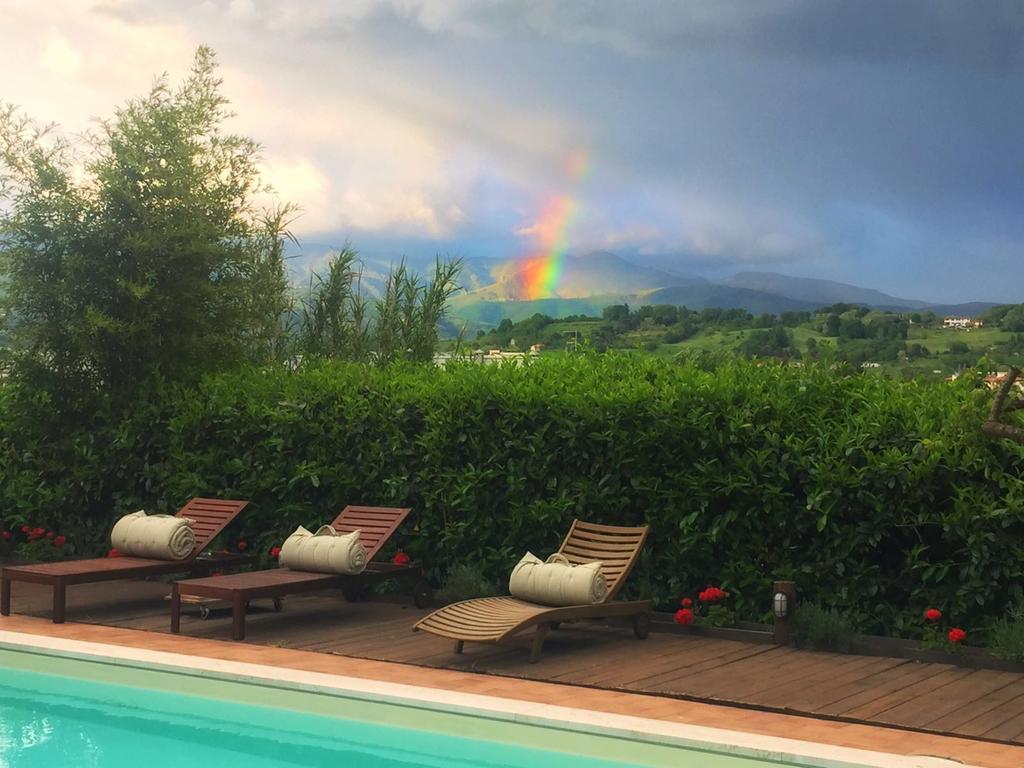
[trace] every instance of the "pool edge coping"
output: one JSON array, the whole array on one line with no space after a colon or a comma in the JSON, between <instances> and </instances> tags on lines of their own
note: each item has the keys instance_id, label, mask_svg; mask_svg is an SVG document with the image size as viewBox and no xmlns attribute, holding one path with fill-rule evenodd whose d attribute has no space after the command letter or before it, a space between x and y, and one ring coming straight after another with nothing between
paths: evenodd
<instances>
[{"instance_id":1,"label":"pool edge coping","mask_svg":"<svg viewBox=\"0 0 1024 768\"><path fill-rule=\"evenodd\" d=\"M796 760L810 768L977 768L953 759L926 755L904 755L706 726L488 695L293 668L227 660L204 656L63 638L0 629L0 648L40 655L55 655L137 669L204 677L222 681L292 689L311 693L409 707L456 715L485 718L513 724L613 738L785 764Z\"/></svg>"}]
</instances>

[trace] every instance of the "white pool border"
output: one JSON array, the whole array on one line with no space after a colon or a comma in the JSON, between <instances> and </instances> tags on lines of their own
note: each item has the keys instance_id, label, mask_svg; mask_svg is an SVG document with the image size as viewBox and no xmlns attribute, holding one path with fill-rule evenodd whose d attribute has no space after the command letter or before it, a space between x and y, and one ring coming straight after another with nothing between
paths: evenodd
<instances>
[{"instance_id":1,"label":"white pool border","mask_svg":"<svg viewBox=\"0 0 1024 768\"><path fill-rule=\"evenodd\" d=\"M197 656L0 630L0 648L20 652L60 656L139 669L201 676L226 681L278 686L327 695L431 710L450 714L480 717L550 729L632 740L660 745L818 768L976 768L955 760L921 755L902 755L660 720L427 687Z\"/></svg>"}]
</instances>

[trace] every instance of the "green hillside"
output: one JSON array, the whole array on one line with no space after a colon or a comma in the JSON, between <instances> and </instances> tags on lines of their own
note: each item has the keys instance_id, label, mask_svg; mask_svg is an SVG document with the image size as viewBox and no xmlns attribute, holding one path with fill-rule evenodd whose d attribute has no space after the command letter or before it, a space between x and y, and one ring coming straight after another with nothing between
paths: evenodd
<instances>
[{"instance_id":1,"label":"green hillside","mask_svg":"<svg viewBox=\"0 0 1024 768\"><path fill-rule=\"evenodd\" d=\"M901 376L945 377L984 360L990 365L1024 364L1024 335L1013 322L1004 323L996 316L986 327L964 330L942 328L942 319L927 312L890 312L843 304L818 309L754 315L743 310L710 308L697 311L671 305L646 305L634 310L623 304L611 304L560 320L540 311L516 321L507 318L466 338L480 346L525 349L534 344L543 344L543 355L583 349L602 351L609 349L630 350L663 358L714 354L793 360L826 359ZM520 302L528 311L542 302ZM581 306L578 299L569 304L574 310ZM561 300L548 300L557 308Z\"/></svg>"}]
</instances>

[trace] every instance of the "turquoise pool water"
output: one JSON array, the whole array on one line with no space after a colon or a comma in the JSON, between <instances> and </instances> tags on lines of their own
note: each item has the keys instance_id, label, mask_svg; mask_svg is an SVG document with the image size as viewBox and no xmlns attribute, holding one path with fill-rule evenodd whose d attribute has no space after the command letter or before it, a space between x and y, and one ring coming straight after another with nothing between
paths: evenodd
<instances>
[{"instance_id":1,"label":"turquoise pool water","mask_svg":"<svg viewBox=\"0 0 1024 768\"><path fill-rule=\"evenodd\" d=\"M605 761L475 739L473 732L455 736L313 715L267 707L0 668L0 767L9 768L161 768L180 765L201 768L263 768L294 766L344 768L443 768L628 768L627 763Z\"/></svg>"}]
</instances>

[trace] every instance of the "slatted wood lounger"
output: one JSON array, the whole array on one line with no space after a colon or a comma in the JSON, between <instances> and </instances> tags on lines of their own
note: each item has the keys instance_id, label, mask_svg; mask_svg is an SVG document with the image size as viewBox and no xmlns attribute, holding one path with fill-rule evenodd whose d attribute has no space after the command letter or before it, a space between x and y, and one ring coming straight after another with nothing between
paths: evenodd
<instances>
[{"instance_id":1,"label":"slatted wood lounger","mask_svg":"<svg viewBox=\"0 0 1024 768\"><path fill-rule=\"evenodd\" d=\"M635 563L648 533L648 527L624 527L601 525L575 519L559 551L574 565L601 560L603 572L608 582L608 593L604 602L598 604L561 607L539 605L512 597L478 598L448 605L425 617L412 628L455 640L455 653L462 653L465 641L501 643L531 628L535 628L531 649L530 662L538 662L548 631L563 622L598 618L631 617L635 635L642 640L648 636L650 601L613 601Z\"/></svg>"},{"instance_id":2,"label":"slatted wood lounger","mask_svg":"<svg viewBox=\"0 0 1024 768\"><path fill-rule=\"evenodd\" d=\"M360 538L367 551L368 566L361 575L347 575L308 572L281 568L174 582L171 595L171 633L180 632L181 596L214 598L229 603L232 609L232 639L243 640L245 636L245 620L248 603L251 599L274 598L275 610L280 608L280 599L286 595L341 587L347 599L355 599L361 589L374 581L397 577L414 577L420 573L420 564L397 565L390 563L373 563L373 559L405 520L412 509L359 506L347 506L331 524L340 534L360 530ZM428 604L431 597L429 587L422 581L414 587L414 601L423 608Z\"/></svg>"},{"instance_id":3,"label":"slatted wood lounger","mask_svg":"<svg viewBox=\"0 0 1024 768\"><path fill-rule=\"evenodd\" d=\"M68 585L91 583L194 571L209 565L196 559L247 505L248 501L225 500L196 497L190 500L176 515L192 519L196 543L193 553L187 559L174 561L134 557L100 558L73 560L31 565L4 567L0 573L0 615L10 615L12 582L18 581L50 585L53 590L53 602L52 619L54 623L63 623L65 619L66 589ZM223 561L209 561L220 566Z\"/></svg>"}]
</instances>

